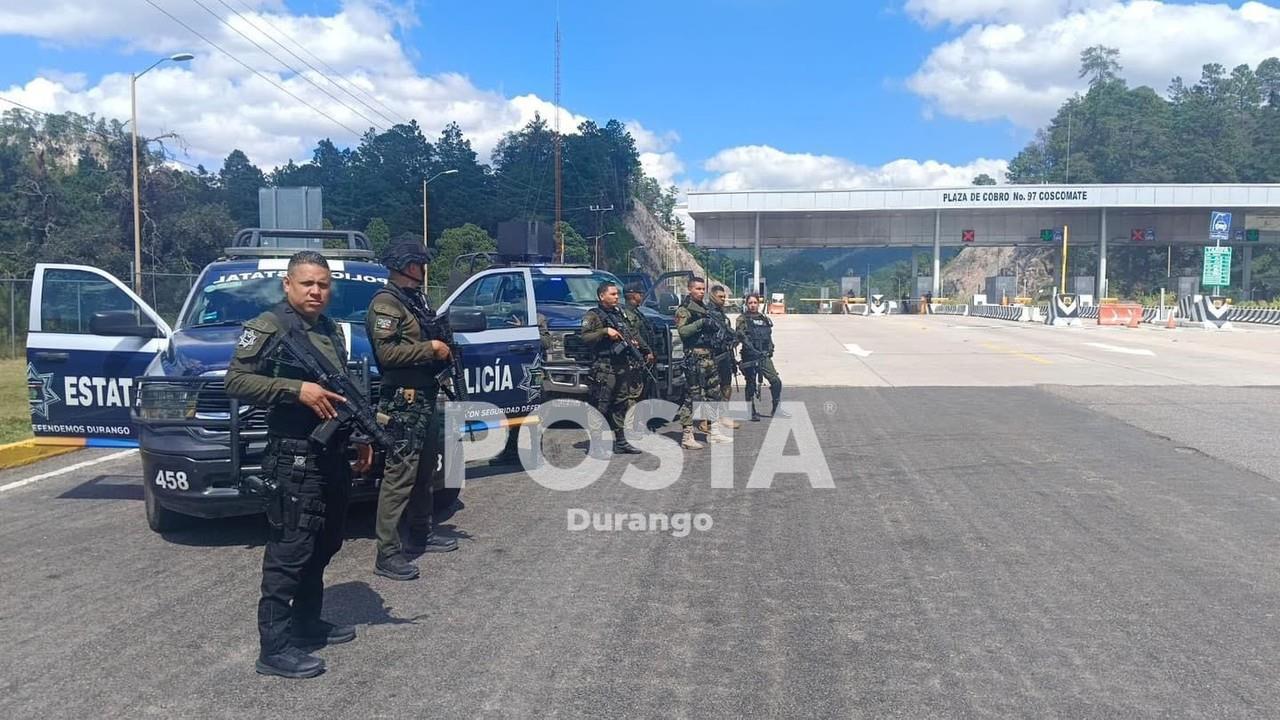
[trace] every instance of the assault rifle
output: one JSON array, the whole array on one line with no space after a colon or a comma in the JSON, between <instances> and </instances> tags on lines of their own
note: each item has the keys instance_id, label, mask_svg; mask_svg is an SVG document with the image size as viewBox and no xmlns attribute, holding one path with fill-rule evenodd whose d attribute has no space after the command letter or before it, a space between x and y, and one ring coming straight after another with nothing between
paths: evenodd
<instances>
[{"instance_id":1,"label":"assault rifle","mask_svg":"<svg viewBox=\"0 0 1280 720\"><path fill-rule=\"evenodd\" d=\"M358 430L387 452L390 458L397 459L401 458L401 447L386 430L381 421L386 416L379 416L361 390L351 380L344 369L337 368L321 354L299 328L294 327L277 335L277 342L320 384L327 389L344 397L346 402L333 404L337 416L318 425L310 435L310 440L326 447L331 445L339 431L343 429Z\"/></svg>"},{"instance_id":2,"label":"assault rifle","mask_svg":"<svg viewBox=\"0 0 1280 720\"><path fill-rule=\"evenodd\" d=\"M703 332L707 334L709 344L716 348L725 348L712 358L714 363L718 364L728 359L733 366L733 371L736 375L739 366L733 356L734 345L739 339L736 333L728 325L726 320L722 320L722 315L709 310L704 318L704 328L711 328Z\"/></svg>"},{"instance_id":3,"label":"assault rifle","mask_svg":"<svg viewBox=\"0 0 1280 720\"><path fill-rule=\"evenodd\" d=\"M744 360L737 365L744 373L745 378L749 373L754 379L755 393L747 399L752 402L760 398L763 373L760 366L764 360L772 357L773 351L763 351L755 347L747 335L743 334L738 337L743 346L743 354Z\"/></svg>"},{"instance_id":4,"label":"assault rifle","mask_svg":"<svg viewBox=\"0 0 1280 720\"><path fill-rule=\"evenodd\" d=\"M653 383L655 387L659 387L658 379L653 373L644 357L639 350L639 342L634 333L630 329L628 324L617 319L623 314L620 310L616 313L597 312L601 317L606 327L614 329L622 336L622 340L616 342L610 347L610 352L615 355L625 355L632 364L642 369Z\"/></svg>"},{"instance_id":5,"label":"assault rifle","mask_svg":"<svg viewBox=\"0 0 1280 720\"><path fill-rule=\"evenodd\" d=\"M450 359L447 365L438 372L436 379L450 401L466 401L468 397L460 348L456 342L447 315L440 315L429 311L420 293L416 292L410 293L392 283L388 282L385 289L398 299L414 316L426 338L442 342L450 347ZM442 382L446 378L451 381L452 388Z\"/></svg>"}]
</instances>

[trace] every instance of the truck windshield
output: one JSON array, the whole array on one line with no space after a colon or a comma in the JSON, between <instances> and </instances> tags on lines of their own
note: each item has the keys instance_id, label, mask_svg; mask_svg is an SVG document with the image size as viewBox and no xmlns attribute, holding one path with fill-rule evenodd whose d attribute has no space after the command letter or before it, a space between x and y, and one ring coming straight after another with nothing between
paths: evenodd
<instances>
[{"instance_id":1,"label":"truck windshield","mask_svg":"<svg viewBox=\"0 0 1280 720\"><path fill-rule=\"evenodd\" d=\"M285 271L234 272L209 271L202 279L202 285L198 288L180 327L242 324L283 300L281 278ZM368 305L373 295L385 281L385 277L351 272L333 271L332 296L325 314L334 321L363 323Z\"/></svg>"},{"instance_id":2,"label":"truck windshield","mask_svg":"<svg viewBox=\"0 0 1280 720\"><path fill-rule=\"evenodd\" d=\"M545 275L535 272L532 277L536 303L584 305L595 305L597 301L596 291L599 284L606 281L618 284L621 292L622 285L613 274L602 271L594 271L590 274L576 275Z\"/></svg>"}]
</instances>

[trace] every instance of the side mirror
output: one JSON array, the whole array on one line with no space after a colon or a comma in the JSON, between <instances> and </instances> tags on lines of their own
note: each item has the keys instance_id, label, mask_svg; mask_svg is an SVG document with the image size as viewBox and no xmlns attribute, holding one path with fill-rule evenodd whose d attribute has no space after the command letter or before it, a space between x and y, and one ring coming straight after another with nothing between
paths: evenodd
<instances>
[{"instance_id":1,"label":"side mirror","mask_svg":"<svg viewBox=\"0 0 1280 720\"><path fill-rule=\"evenodd\" d=\"M488 322L483 310L468 308L450 308L448 312L448 320L451 330L456 333L464 333L481 332L488 329Z\"/></svg>"},{"instance_id":2,"label":"side mirror","mask_svg":"<svg viewBox=\"0 0 1280 720\"><path fill-rule=\"evenodd\" d=\"M158 327L147 318L131 310L113 310L93 313L90 320L90 332L95 335L119 337L129 337L154 338L161 337L161 333Z\"/></svg>"}]
</instances>

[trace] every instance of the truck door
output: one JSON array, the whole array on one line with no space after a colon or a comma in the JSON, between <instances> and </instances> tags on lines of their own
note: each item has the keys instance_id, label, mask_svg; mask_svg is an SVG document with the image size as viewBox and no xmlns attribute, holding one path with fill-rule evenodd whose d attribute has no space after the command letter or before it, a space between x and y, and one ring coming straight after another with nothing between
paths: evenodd
<instances>
[{"instance_id":1,"label":"truck door","mask_svg":"<svg viewBox=\"0 0 1280 720\"><path fill-rule=\"evenodd\" d=\"M471 399L489 402L502 408L507 417L529 414L541 401L541 345L530 275L526 268L483 271L463 284L441 307L441 313L456 308L476 309L484 312L488 328L482 332L456 333L455 337L462 348L468 393ZM501 418L475 418L481 420L501 420Z\"/></svg>"},{"instance_id":2,"label":"truck door","mask_svg":"<svg viewBox=\"0 0 1280 720\"><path fill-rule=\"evenodd\" d=\"M144 374L146 367L167 342L172 330L161 317L114 276L96 267L59 264L38 264L34 270L27 342L27 378L33 434L47 442L126 447L137 446L137 435L130 418L135 378Z\"/></svg>"}]
</instances>

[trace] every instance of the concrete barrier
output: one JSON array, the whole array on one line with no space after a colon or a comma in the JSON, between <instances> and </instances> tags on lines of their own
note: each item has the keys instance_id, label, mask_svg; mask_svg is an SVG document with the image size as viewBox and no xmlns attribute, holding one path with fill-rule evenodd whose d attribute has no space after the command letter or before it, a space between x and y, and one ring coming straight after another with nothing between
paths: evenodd
<instances>
[{"instance_id":1,"label":"concrete barrier","mask_svg":"<svg viewBox=\"0 0 1280 720\"><path fill-rule=\"evenodd\" d=\"M1221 296L1211 296L1195 295L1194 304L1198 315L1198 319L1204 329L1213 330L1232 330L1231 322L1227 316L1233 309L1225 297Z\"/></svg>"},{"instance_id":2,"label":"concrete barrier","mask_svg":"<svg viewBox=\"0 0 1280 720\"><path fill-rule=\"evenodd\" d=\"M1280 309L1270 308L1242 308L1232 306L1227 314L1227 319L1232 322L1254 323L1272 325L1280 325Z\"/></svg>"},{"instance_id":3,"label":"concrete barrier","mask_svg":"<svg viewBox=\"0 0 1280 720\"><path fill-rule=\"evenodd\" d=\"M1078 326L1082 325L1080 310L1082 310L1078 295L1066 293L1055 293L1049 303L1048 314L1045 320L1046 324L1054 326Z\"/></svg>"},{"instance_id":4,"label":"concrete barrier","mask_svg":"<svg viewBox=\"0 0 1280 720\"><path fill-rule=\"evenodd\" d=\"M926 306L926 311L928 314L969 316L969 306L965 304L939 303L931 303Z\"/></svg>"},{"instance_id":5,"label":"concrete barrier","mask_svg":"<svg viewBox=\"0 0 1280 720\"><path fill-rule=\"evenodd\" d=\"M1024 306L1013 306L981 305L972 307L970 311L970 316L1019 322L1030 322L1032 308Z\"/></svg>"}]
</instances>

